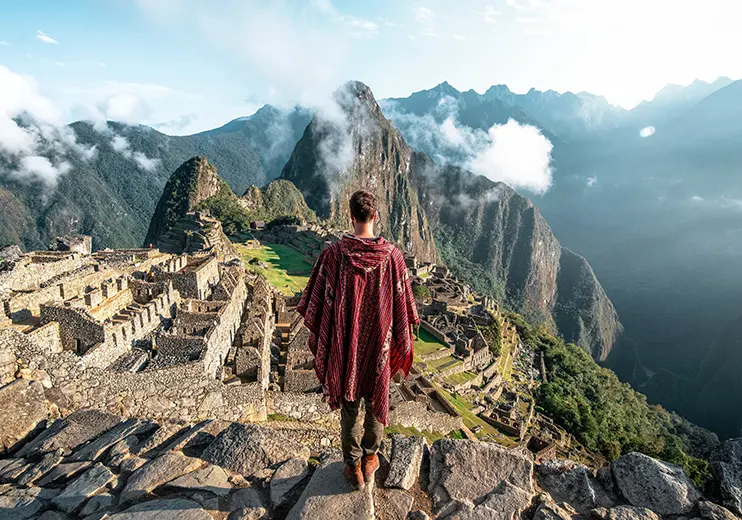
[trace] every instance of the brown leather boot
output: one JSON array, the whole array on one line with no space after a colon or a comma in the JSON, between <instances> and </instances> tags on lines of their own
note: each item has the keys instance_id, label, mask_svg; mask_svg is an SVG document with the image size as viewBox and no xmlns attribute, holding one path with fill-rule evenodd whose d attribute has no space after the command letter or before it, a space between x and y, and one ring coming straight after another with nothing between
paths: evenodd
<instances>
[{"instance_id":1,"label":"brown leather boot","mask_svg":"<svg viewBox=\"0 0 742 520\"><path fill-rule=\"evenodd\" d=\"M358 465L346 464L344 471L344 475L346 479L355 490L362 490L365 485L364 480L364 476L360 464Z\"/></svg>"},{"instance_id":2,"label":"brown leather boot","mask_svg":"<svg viewBox=\"0 0 742 520\"><path fill-rule=\"evenodd\" d=\"M370 454L372 455L367 455L362 458L363 477L365 482L368 483L373 482L375 473L379 467L380 463L377 454Z\"/></svg>"}]
</instances>

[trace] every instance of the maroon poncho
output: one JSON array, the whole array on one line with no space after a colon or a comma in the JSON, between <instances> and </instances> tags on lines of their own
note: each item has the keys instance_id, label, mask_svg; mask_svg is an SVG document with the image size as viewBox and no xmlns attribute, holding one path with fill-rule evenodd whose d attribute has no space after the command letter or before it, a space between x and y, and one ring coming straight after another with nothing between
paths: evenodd
<instances>
[{"instance_id":1,"label":"maroon poncho","mask_svg":"<svg viewBox=\"0 0 742 520\"><path fill-rule=\"evenodd\" d=\"M389 390L390 379L398 370L408 375L413 359L413 340L412 325L419 321L403 255L396 247L382 239L363 239L347 234L337 243L326 249L319 257L297 308L310 332L309 346L315 357L315 370L331 409L337 409L344 399L350 401L367 396L372 398L374 416L388 426Z\"/></svg>"}]
</instances>

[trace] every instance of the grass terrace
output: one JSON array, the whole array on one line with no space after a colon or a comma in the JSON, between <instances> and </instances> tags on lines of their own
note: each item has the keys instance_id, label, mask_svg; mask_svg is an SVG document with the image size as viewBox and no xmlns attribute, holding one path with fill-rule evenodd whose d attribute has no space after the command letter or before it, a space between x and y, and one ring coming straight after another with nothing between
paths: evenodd
<instances>
[{"instance_id":1,"label":"grass terrace","mask_svg":"<svg viewBox=\"0 0 742 520\"><path fill-rule=\"evenodd\" d=\"M454 385L458 385L466 383L477 377L476 373L466 371L446 377L446 381Z\"/></svg>"},{"instance_id":2,"label":"grass terrace","mask_svg":"<svg viewBox=\"0 0 742 520\"><path fill-rule=\"evenodd\" d=\"M264 245L257 249L247 248L244 244L234 243L235 247L247 264L248 270L264 275L270 284L288 296L292 296L297 292L302 291L310 279L308 274L312 267L297 250L287 245L277 244ZM265 268L249 263L252 259L264 262L269 267ZM292 273L308 273L306 274L294 274Z\"/></svg>"},{"instance_id":3,"label":"grass terrace","mask_svg":"<svg viewBox=\"0 0 742 520\"><path fill-rule=\"evenodd\" d=\"M428 332L421 328L419 331L419 338L416 338L414 346L415 355L422 356L434 352L443 348L447 348L447 346L441 342Z\"/></svg>"}]
</instances>

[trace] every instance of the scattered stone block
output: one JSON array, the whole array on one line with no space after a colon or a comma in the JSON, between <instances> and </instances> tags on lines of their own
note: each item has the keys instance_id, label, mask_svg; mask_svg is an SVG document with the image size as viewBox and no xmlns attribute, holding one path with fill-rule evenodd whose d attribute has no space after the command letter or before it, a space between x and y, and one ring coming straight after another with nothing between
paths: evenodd
<instances>
[{"instance_id":1,"label":"scattered stone block","mask_svg":"<svg viewBox=\"0 0 742 520\"><path fill-rule=\"evenodd\" d=\"M418 510L416 511L410 512L408 515L407 520L430 520L430 518L428 514L423 511Z\"/></svg>"},{"instance_id":2,"label":"scattered stone block","mask_svg":"<svg viewBox=\"0 0 742 520\"><path fill-rule=\"evenodd\" d=\"M151 460L135 471L128 479L126 485L120 495L120 503L126 503L142 499L156 488L198 468L201 464L200 460L184 456L176 452L167 452L156 459Z\"/></svg>"},{"instance_id":3,"label":"scattered stone block","mask_svg":"<svg viewBox=\"0 0 742 520\"><path fill-rule=\"evenodd\" d=\"M69 516L60 512L51 510L47 510L40 516L35 520L68 520Z\"/></svg>"},{"instance_id":4,"label":"scattered stone block","mask_svg":"<svg viewBox=\"0 0 742 520\"><path fill-rule=\"evenodd\" d=\"M79 510L89 498L104 489L106 485L114 479L113 473L99 462L66 486L66 487L52 502L54 507L68 513L73 513Z\"/></svg>"},{"instance_id":5,"label":"scattered stone block","mask_svg":"<svg viewBox=\"0 0 742 520\"><path fill-rule=\"evenodd\" d=\"M132 457L128 458L121 462L120 467L120 472L123 474L129 474L133 473L149 461L149 460L138 457Z\"/></svg>"},{"instance_id":6,"label":"scattered stone block","mask_svg":"<svg viewBox=\"0 0 742 520\"><path fill-rule=\"evenodd\" d=\"M330 457L325 463L316 470L298 501L288 514L287 520L325 520L329 518L342 518L346 520L374 520L373 485L366 486L362 491L354 491L343 475L344 461L335 457Z\"/></svg>"},{"instance_id":7,"label":"scattered stone block","mask_svg":"<svg viewBox=\"0 0 742 520\"><path fill-rule=\"evenodd\" d=\"M263 469L296 457L307 459L309 455L309 449L278 431L252 424L233 423L217 437L202 454L202 458L208 462L247 476L255 474Z\"/></svg>"},{"instance_id":8,"label":"scattered stone block","mask_svg":"<svg viewBox=\"0 0 742 520\"><path fill-rule=\"evenodd\" d=\"M168 499L154 500L131 507L122 512L109 516L109 520L213 520L212 516L208 513L195 501L179 498L177 499Z\"/></svg>"},{"instance_id":9,"label":"scattered stone block","mask_svg":"<svg viewBox=\"0 0 742 520\"><path fill-rule=\"evenodd\" d=\"M121 463L128 457L129 457L139 444L138 438L134 435L130 435L122 439L112 446L107 455L107 464L115 468L120 467Z\"/></svg>"},{"instance_id":10,"label":"scattered stone block","mask_svg":"<svg viewBox=\"0 0 742 520\"><path fill-rule=\"evenodd\" d=\"M18 379L0 388L0 402L2 406L0 410L0 453L6 452L28 436L37 426L42 421L48 418L49 412L44 394L44 389L41 383L37 381L30 381L26 379Z\"/></svg>"},{"instance_id":11,"label":"scattered stone block","mask_svg":"<svg viewBox=\"0 0 742 520\"><path fill-rule=\"evenodd\" d=\"M722 506L713 503L709 501L705 501L701 500L697 505L701 518L709 520L736 520L738 517Z\"/></svg>"},{"instance_id":12,"label":"scattered stone block","mask_svg":"<svg viewBox=\"0 0 742 520\"><path fill-rule=\"evenodd\" d=\"M74 413L63 420L57 421L44 431L36 438L28 443L18 452L18 456L30 457L40 455L62 449L64 454L69 454L82 445L96 438L122 421L120 417L96 410L83 410Z\"/></svg>"},{"instance_id":13,"label":"scattered stone block","mask_svg":"<svg viewBox=\"0 0 742 520\"><path fill-rule=\"evenodd\" d=\"M239 512L236 516L243 518L249 518L249 515L254 515L261 511L264 513L268 506L260 490L254 487L248 487L235 490L229 500L229 510Z\"/></svg>"},{"instance_id":14,"label":"scattered stone block","mask_svg":"<svg viewBox=\"0 0 742 520\"><path fill-rule=\"evenodd\" d=\"M17 459L9 459L11 462L5 465L3 469L0 472L0 482L5 483L13 482L32 466L24 458L19 458Z\"/></svg>"},{"instance_id":15,"label":"scattered stone block","mask_svg":"<svg viewBox=\"0 0 742 520\"><path fill-rule=\"evenodd\" d=\"M566 502L573 506L579 513L586 514L596 508L601 507L609 509L614 506L615 502L599 480L588 467L575 464L571 461L557 460L547 460L537 466L536 471L536 477L541 487L546 490L557 503Z\"/></svg>"},{"instance_id":16,"label":"scattered stone block","mask_svg":"<svg viewBox=\"0 0 742 520\"><path fill-rule=\"evenodd\" d=\"M413 486L419 476L423 453L426 444L424 438L420 437L406 437L402 435L395 435L392 440L392 449L389 473L384 483L384 487L393 487L408 490Z\"/></svg>"},{"instance_id":17,"label":"scattered stone block","mask_svg":"<svg viewBox=\"0 0 742 520\"><path fill-rule=\"evenodd\" d=\"M274 508L281 507L289 500L293 492L309 474L308 464L306 460L301 458L291 458L280 466L273 475L270 484L270 498Z\"/></svg>"},{"instance_id":18,"label":"scattered stone block","mask_svg":"<svg viewBox=\"0 0 742 520\"><path fill-rule=\"evenodd\" d=\"M678 515L685 514L691 511L701 495L680 466L663 462L639 453L629 453L616 460L612 465L612 471L617 485L621 493L631 505L647 508L661 515Z\"/></svg>"},{"instance_id":19,"label":"scattered stone block","mask_svg":"<svg viewBox=\"0 0 742 520\"><path fill-rule=\"evenodd\" d=\"M167 484L167 488L172 488L180 490L206 493L210 493L217 496L226 496L231 492L232 488L228 479L229 477L225 470L217 466L210 465L202 469L193 471L174 480Z\"/></svg>"}]
</instances>

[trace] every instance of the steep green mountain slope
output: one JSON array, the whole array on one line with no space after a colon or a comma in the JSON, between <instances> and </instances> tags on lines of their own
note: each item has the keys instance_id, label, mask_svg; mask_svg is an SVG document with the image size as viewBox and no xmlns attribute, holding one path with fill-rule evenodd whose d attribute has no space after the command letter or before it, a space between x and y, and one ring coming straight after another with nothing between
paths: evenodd
<instances>
[{"instance_id":1,"label":"steep green mountain slope","mask_svg":"<svg viewBox=\"0 0 742 520\"><path fill-rule=\"evenodd\" d=\"M260 158L267 180L272 180L280 176L282 170L295 146L312 118L312 114L308 109L297 107L290 110L285 110L269 105L265 105L253 115L236 119L218 128L197 134L197 136L213 136L230 133L242 134L248 138L253 148L260 151Z\"/></svg>"},{"instance_id":2,"label":"steep green mountain slope","mask_svg":"<svg viewBox=\"0 0 742 520\"><path fill-rule=\"evenodd\" d=\"M372 190L381 201L382 230L422 258L430 258L437 248L439 255L453 270L482 291L503 298L509 305L587 349L598 359L605 359L621 330L616 313L585 260L562 248L546 222L530 201L504 185L453 167L442 168L425 154L412 152L390 122L383 117L369 88L359 83L350 83L340 105L347 115L347 127L339 130L315 118L296 147L282 175L296 184L309 204L319 215L344 226L348 225L345 204L350 193L360 187ZM342 168L328 172L326 152L329 144L342 143L345 136L348 140L350 155Z\"/></svg>"},{"instance_id":3,"label":"steep green mountain slope","mask_svg":"<svg viewBox=\"0 0 742 520\"><path fill-rule=\"evenodd\" d=\"M403 249L413 252L422 260L434 260L436 255L435 245L425 213L418 202L416 191L408 175L412 152L399 133L383 115L369 88L358 82L350 82L339 89L334 95L340 114L333 122L316 115L295 148L282 173L282 178L292 181L303 194L308 205L322 218L328 219L332 225L348 229L350 222L347 200L356 189L364 188L373 191L379 202L380 224L381 232L401 245Z\"/></svg>"},{"instance_id":4,"label":"steep green mountain slope","mask_svg":"<svg viewBox=\"0 0 742 520\"><path fill-rule=\"evenodd\" d=\"M148 224L169 174L188 158L200 154L207 154L219 168L225 180L240 193L252 184L264 184L265 176L260 158L247 137L238 133L230 133L222 135L171 137L144 126L131 126L110 122L106 131L100 131L87 123L79 122L72 125L79 143L96 147L96 154L90 161L74 160L70 171L61 176L56 186L50 188L38 181L19 180L0 167L0 198L9 202L9 211L0 214L0 243L18 243L27 249L44 248L55 235L71 233L92 234L95 248L139 246L143 243ZM117 138L118 151L113 147ZM137 163L137 157L146 167Z\"/></svg>"}]
</instances>

